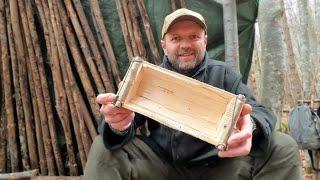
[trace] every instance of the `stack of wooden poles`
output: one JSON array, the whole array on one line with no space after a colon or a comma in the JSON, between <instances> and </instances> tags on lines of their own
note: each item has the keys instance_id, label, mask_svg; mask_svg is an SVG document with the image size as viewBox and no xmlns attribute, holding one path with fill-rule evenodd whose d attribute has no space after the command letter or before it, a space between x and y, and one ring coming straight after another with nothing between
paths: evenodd
<instances>
[{"instance_id":1,"label":"stack of wooden poles","mask_svg":"<svg viewBox=\"0 0 320 180\"><path fill-rule=\"evenodd\" d=\"M91 17L87 17L80 0L0 0L0 27L1 61L0 66L1 82L0 95L1 99L0 128L0 173L18 172L38 169L41 175L70 175L74 176L82 174L86 163L91 144L97 133L96 129L100 119L99 106L95 101L96 95L100 93L116 91L121 78L117 62L100 9L98 0L90 0ZM152 32L151 27L143 0L115 0L119 15L120 23L125 42L128 60L135 56L140 56L146 59L153 59L155 64L160 64L161 60ZM148 57L145 45L149 46L153 57ZM142 19L144 29L139 27L138 21ZM147 43L142 39L142 33L146 33ZM89 18L93 21L94 27L89 26Z\"/></svg>"}]
</instances>

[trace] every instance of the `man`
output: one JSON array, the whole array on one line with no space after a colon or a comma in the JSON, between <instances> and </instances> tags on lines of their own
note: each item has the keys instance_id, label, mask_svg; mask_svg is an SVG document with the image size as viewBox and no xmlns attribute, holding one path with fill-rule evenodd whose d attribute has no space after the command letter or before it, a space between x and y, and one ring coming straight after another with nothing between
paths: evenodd
<instances>
[{"instance_id":1,"label":"man","mask_svg":"<svg viewBox=\"0 0 320 180\"><path fill-rule=\"evenodd\" d=\"M84 179L140 179L171 179L175 178L184 179L228 179L232 180L239 179L301 179L300 160L296 143L289 136L273 131L276 121L275 117L265 108L257 103L250 91L241 81L241 76L222 62L210 60L206 52L207 37L205 21L201 15L188 9L179 9L167 16L164 21L161 44L165 55L161 66L165 68L185 75L219 88L226 90L235 94L244 94L247 99L247 103L244 107L238 120L236 126L237 131L233 132L228 141L228 147L226 151L219 151L213 146L203 141L179 131L167 127L143 116L123 108L117 108L113 105L116 95L111 93L97 95L97 102L102 104L101 111L105 119L98 129L101 135L96 138L92 146L84 174ZM148 126L150 133L149 137L135 135L135 130L148 120Z\"/></svg>"}]
</instances>

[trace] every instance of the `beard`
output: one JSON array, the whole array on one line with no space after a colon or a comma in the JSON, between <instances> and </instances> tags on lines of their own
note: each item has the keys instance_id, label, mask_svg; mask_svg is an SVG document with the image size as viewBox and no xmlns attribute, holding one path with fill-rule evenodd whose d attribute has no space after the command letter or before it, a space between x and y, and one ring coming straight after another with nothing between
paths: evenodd
<instances>
[{"instance_id":1,"label":"beard","mask_svg":"<svg viewBox=\"0 0 320 180\"><path fill-rule=\"evenodd\" d=\"M190 74L194 69L196 67L201 64L203 60L205 55L205 51L198 50L189 48L188 49L182 50L178 52L174 53L169 53L167 54L169 62L171 63L174 69L178 71L178 72L187 75L185 74ZM190 54L194 55L194 59L193 60L183 61L179 59L180 56L185 54Z\"/></svg>"}]
</instances>

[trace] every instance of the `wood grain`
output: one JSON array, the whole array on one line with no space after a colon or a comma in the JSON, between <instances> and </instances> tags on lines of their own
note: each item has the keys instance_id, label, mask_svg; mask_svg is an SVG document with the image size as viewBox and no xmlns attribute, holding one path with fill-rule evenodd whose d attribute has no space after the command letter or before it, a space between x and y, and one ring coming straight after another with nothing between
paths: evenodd
<instances>
[{"instance_id":1,"label":"wood grain","mask_svg":"<svg viewBox=\"0 0 320 180\"><path fill-rule=\"evenodd\" d=\"M245 100L244 95L235 95L231 93L182 75L151 64L145 61L135 62L135 65L129 66L134 68L129 68L128 73L124 80L125 84L118 92L119 98L123 107L134 111L149 117L167 126L184 132L217 146L222 149L226 148L226 142L236 121L238 118Z\"/></svg>"}]
</instances>

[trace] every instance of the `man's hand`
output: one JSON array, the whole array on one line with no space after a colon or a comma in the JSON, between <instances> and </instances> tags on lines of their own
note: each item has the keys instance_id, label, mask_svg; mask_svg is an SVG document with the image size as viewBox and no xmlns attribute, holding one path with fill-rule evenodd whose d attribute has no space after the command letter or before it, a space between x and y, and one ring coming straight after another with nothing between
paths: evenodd
<instances>
[{"instance_id":1,"label":"man's hand","mask_svg":"<svg viewBox=\"0 0 320 180\"><path fill-rule=\"evenodd\" d=\"M240 115L239 119L237 120L236 127L233 131L227 142L228 146L226 151L219 151L218 154L219 157L232 157L245 156L249 154L251 149L252 143L252 123L250 117L250 112L252 111L252 107L248 104L245 104Z\"/></svg>"},{"instance_id":2,"label":"man's hand","mask_svg":"<svg viewBox=\"0 0 320 180\"><path fill-rule=\"evenodd\" d=\"M117 130L119 131L123 131L129 128L135 115L133 111L127 110L129 109L115 107L113 103L116 99L116 95L112 93L108 93L104 94L99 94L96 99L97 102L102 105L100 109L100 112L104 117L105 122L109 124L112 128Z\"/></svg>"}]
</instances>

